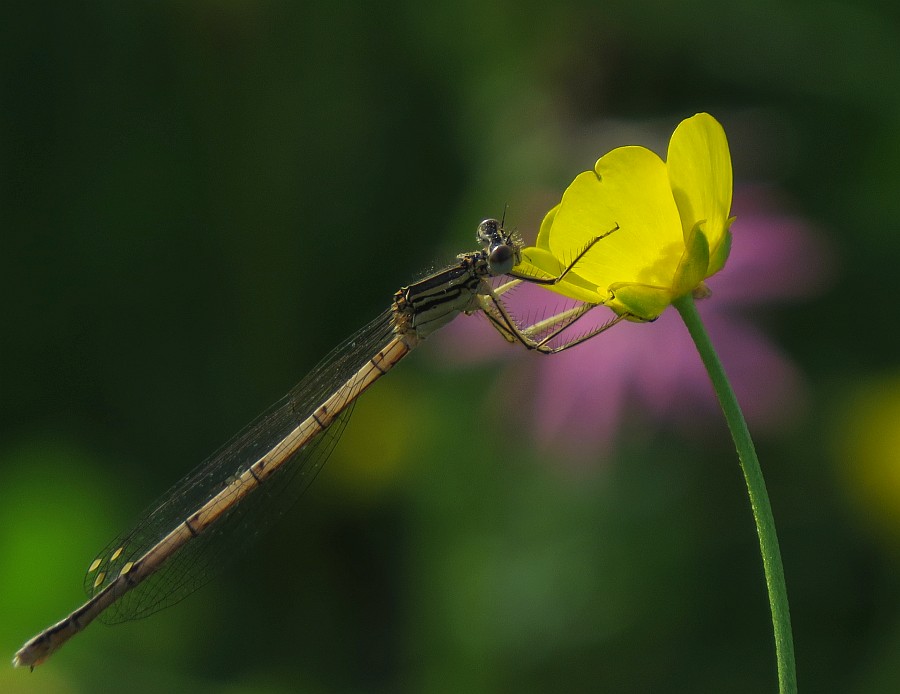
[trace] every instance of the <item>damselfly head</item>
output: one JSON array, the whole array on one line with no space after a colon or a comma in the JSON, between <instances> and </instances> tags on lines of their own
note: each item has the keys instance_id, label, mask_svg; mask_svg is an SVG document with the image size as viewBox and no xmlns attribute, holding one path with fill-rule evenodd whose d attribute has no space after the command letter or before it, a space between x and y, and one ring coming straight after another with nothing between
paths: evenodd
<instances>
[{"instance_id":1,"label":"damselfly head","mask_svg":"<svg viewBox=\"0 0 900 694\"><path fill-rule=\"evenodd\" d=\"M476 238L483 247L488 263L490 273L495 276L509 273L519 260L519 244L512 234L506 233L501 222L495 219L485 219L477 227Z\"/></svg>"}]
</instances>

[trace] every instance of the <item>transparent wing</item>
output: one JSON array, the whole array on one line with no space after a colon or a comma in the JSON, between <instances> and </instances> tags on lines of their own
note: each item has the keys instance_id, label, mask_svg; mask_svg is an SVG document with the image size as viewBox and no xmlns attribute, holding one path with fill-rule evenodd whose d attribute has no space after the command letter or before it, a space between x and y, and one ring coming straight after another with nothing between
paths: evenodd
<instances>
[{"instance_id":1,"label":"transparent wing","mask_svg":"<svg viewBox=\"0 0 900 694\"><path fill-rule=\"evenodd\" d=\"M281 441L390 341L393 331L390 312L385 312L334 350L305 378L284 397L153 503L135 526L109 543L91 564L85 577L84 586L89 597L97 594L157 544L196 510L223 490L234 477L240 475ZM352 402L329 426L296 452L274 473L204 531L183 546L154 573L122 596L101 615L103 622L114 623L144 617L178 602L207 582L221 567L236 556L302 495L324 464L340 437L352 412ZM356 394L348 391L346 399L352 401Z\"/></svg>"},{"instance_id":2,"label":"transparent wing","mask_svg":"<svg viewBox=\"0 0 900 694\"><path fill-rule=\"evenodd\" d=\"M504 277L501 281L492 282L492 294L483 298L482 309L495 328L509 341L519 341L527 347L545 354L553 354L575 346L608 329L625 318L614 314L600 304L587 302L567 298L548 292L544 286L530 283L521 279Z\"/></svg>"}]
</instances>

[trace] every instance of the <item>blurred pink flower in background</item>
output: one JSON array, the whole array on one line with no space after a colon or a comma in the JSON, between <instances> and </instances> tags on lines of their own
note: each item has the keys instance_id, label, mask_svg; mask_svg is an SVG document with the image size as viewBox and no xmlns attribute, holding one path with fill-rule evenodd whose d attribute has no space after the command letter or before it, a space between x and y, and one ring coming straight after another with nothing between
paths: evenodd
<instances>
[{"instance_id":1,"label":"blurred pink flower in background","mask_svg":"<svg viewBox=\"0 0 900 694\"><path fill-rule=\"evenodd\" d=\"M612 453L618 432L641 411L651 416L638 419L643 427L650 421L700 431L712 416L719 417L719 408L695 347L677 313L671 308L651 324L622 323L583 344L556 355L540 356L511 348L482 317L455 320L437 342L442 359L451 364L475 363L491 360L504 360L495 388L495 400L516 402L518 417L530 416L529 428L539 447L576 460ZM833 262L827 244L805 220L782 212L773 193L763 188L746 188L735 191L732 253L724 269L708 281L713 296L697 305L753 431L770 434L789 425L803 409L805 394L803 377L787 356L744 314L774 304L798 301L822 291L832 274ZM559 297L546 291L528 291L529 308L515 308L518 314L552 314ZM534 297L547 302L549 309L535 308ZM593 311L610 317L614 314L601 307Z\"/></svg>"}]
</instances>

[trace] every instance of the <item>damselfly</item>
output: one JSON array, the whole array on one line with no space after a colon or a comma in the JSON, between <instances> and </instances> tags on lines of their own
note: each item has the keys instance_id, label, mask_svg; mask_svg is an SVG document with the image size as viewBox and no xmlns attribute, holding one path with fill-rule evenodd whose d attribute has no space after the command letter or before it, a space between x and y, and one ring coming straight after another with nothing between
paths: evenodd
<instances>
[{"instance_id":1,"label":"damselfly","mask_svg":"<svg viewBox=\"0 0 900 694\"><path fill-rule=\"evenodd\" d=\"M535 277L516 270L522 251L521 241L492 218L477 226L481 250L459 255L455 264L397 291L391 308L338 347L279 402L162 496L132 529L113 540L90 565L84 583L90 599L71 614L28 641L15 655L13 665L34 668L97 617L112 623L143 617L179 601L207 581L219 556L234 552L234 543L258 533L258 518L275 516L300 495L318 473L342 433L357 398L433 332L460 314L482 312L506 339L542 353L560 352L596 335L622 319L618 316L566 341L566 331L597 304L581 304L529 325L514 318L501 297L523 281L546 285L558 283L608 230L585 247L557 277ZM509 275L507 282L494 286L491 279Z\"/></svg>"}]
</instances>

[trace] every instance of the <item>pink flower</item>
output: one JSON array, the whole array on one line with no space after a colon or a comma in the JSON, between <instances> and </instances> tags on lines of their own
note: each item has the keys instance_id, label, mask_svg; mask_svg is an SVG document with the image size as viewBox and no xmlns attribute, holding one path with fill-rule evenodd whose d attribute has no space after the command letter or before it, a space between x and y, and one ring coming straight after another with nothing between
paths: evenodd
<instances>
[{"instance_id":1,"label":"pink flower","mask_svg":"<svg viewBox=\"0 0 900 694\"><path fill-rule=\"evenodd\" d=\"M544 357L518 350L518 357L485 320L457 319L440 336L442 359L458 363L502 359L506 362L495 385L495 398L501 402L516 401L519 416L527 416L535 442L542 448L573 460L611 454L618 434L641 414L641 429L649 435L648 426L669 424L692 431L702 430L709 417L718 416L718 405L697 353L678 315L672 308L651 324L622 323L581 345L560 354ZM707 281L713 296L697 305L744 410L749 426L757 433L771 433L786 427L802 412L805 396L803 378L795 365L744 313L764 306L801 300L818 292L831 275L832 260L825 243L805 220L782 213L771 191L751 188L737 191L734 204L733 247L725 269ZM528 298L525 309L511 301L520 315L536 318L553 313L559 298L543 290L522 287ZM591 313L614 314L601 307ZM546 303L540 309L534 300Z\"/></svg>"}]
</instances>

